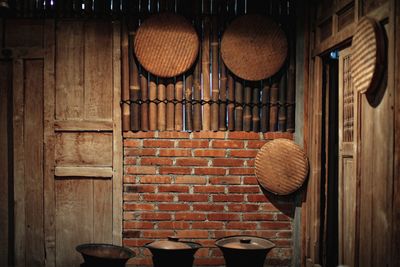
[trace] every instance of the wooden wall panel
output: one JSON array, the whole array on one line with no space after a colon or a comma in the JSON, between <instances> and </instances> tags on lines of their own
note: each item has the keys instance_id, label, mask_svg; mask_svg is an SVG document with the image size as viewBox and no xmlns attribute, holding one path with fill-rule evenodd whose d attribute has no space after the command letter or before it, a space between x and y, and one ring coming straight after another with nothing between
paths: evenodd
<instances>
[{"instance_id":1,"label":"wooden wall panel","mask_svg":"<svg viewBox=\"0 0 400 267\"><path fill-rule=\"evenodd\" d=\"M64 133L56 133L56 139L55 158L56 166L112 166L112 133L74 132L68 132Z\"/></svg>"},{"instance_id":2,"label":"wooden wall panel","mask_svg":"<svg viewBox=\"0 0 400 267\"><path fill-rule=\"evenodd\" d=\"M93 206L93 237L92 242L103 243L113 243L113 224L111 223L113 218L112 196L112 180L93 180L93 197L94 201Z\"/></svg>"},{"instance_id":3,"label":"wooden wall panel","mask_svg":"<svg viewBox=\"0 0 400 267\"><path fill-rule=\"evenodd\" d=\"M60 21L57 25L56 46L57 50L56 51L57 56L56 65L56 120L62 120L83 119L84 109L84 63L83 59L84 47L84 26L83 22L75 21Z\"/></svg>"},{"instance_id":4,"label":"wooden wall panel","mask_svg":"<svg viewBox=\"0 0 400 267\"><path fill-rule=\"evenodd\" d=\"M22 19L10 19L5 21L5 47L43 47L44 20Z\"/></svg>"},{"instance_id":5,"label":"wooden wall panel","mask_svg":"<svg viewBox=\"0 0 400 267\"><path fill-rule=\"evenodd\" d=\"M112 25L108 22L97 22L87 22L85 26L85 68L84 70L85 80L84 84L85 88L84 107L85 115L85 119L90 120L112 120L112 114L113 106L112 102L113 92L112 44Z\"/></svg>"}]
</instances>

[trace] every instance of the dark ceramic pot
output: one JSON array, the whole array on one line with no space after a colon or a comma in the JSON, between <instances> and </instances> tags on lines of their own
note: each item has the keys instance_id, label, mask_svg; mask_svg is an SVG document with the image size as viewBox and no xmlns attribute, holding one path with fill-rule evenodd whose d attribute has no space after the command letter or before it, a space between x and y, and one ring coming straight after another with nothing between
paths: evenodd
<instances>
[{"instance_id":1,"label":"dark ceramic pot","mask_svg":"<svg viewBox=\"0 0 400 267\"><path fill-rule=\"evenodd\" d=\"M169 237L168 240L155 241L147 244L144 246L150 250L153 256L152 258L154 267L172 267L170 266L179 267L189 267L193 266L194 256L195 252L202 246L199 244L194 242L180 241L175 237Z\"/></svg>"},{"instance_id":2,"label":"dark ceramic pot","mask_svg":"<svg viewBox=\"0 0 400 267\"><path fill-rule=\"evenodd\" d=\"M107 267L111 266L116 267L124 267L127 261L131 258L135 256L135 253L128 248L109 244L96 244L90 243L88 244L82 244L77 246L76 250L81 253L84 259L82 266L89 267Z\"/></svg>"},{"instance_id":3,"label":"dark ceramic pot","mask_svg":"<svg viewBox=\"0 0 400 267\"><path fill-rule=\"evenodd\" d=\"M215 244L220 248L223 254L225 261L227 267L263 267L268 252L276 245L264 238L253 236L239 235L237 236L230 236L218 239Z\"/></svg>"}]
</instances>

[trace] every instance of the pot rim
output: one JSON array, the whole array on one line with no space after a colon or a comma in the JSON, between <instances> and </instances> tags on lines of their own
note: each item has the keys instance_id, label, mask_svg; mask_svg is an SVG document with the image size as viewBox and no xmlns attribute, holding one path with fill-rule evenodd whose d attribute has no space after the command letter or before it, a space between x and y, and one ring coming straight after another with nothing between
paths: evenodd
<instances>
[{"instance_id":1,"label":"pot rim","mask_svg":"<svg viewBox=\"0 0 400 267\"><path fill-rule=\"evenodd\" d=\"M190 241L182 241L180 240L175 242L179 242L184 243L189 245L189 247L185 248L164 248L154 247L150 245L153 243L159 241L164 241L162 240L155 240L145 244L144 247L148 248L149 249L165 251L181 251L192 250L196 250L202 247L203 246L199 243ZM194 246L191 246L192 245Z\"/></svg>"},{"instance_id":2,"label":"pot rim","mask_svg":"<svg viewBox=\"0 0 400 267\"><path fill-rule=\"evenodd\" d=\"M95 255L93 255L86 253L83 251L82 250L86 248L98 247L107 248L113 248L120 249L127 253L127 257L111 258L114 259L119 259L123 260L124 259L128 259L132 258L136 256L136 253L127 247L112 244L102 243L82 243L84 244L80 244L75 247L75 250L83 255L87 255L91 257L102 258Z\"/></svg>"},{"instance_id":3,"label":"pot rim","mask_svg":"<svg viewBox=\"0 0 400 267\"><path fill-rule=\"evenodd\" d=\"M234 235L230 236L222 237L216 240L215 243L216 246L222 249L226 249L240 251L252 251L269 250L275 247L276 246L274 243L267 239L262 237L251 235ZM250 249L236 248L226 247L225 245L227 244L219 244L220 241L230 238L239 238L242 237L247 239L248 238L254 238L261 239L271 244L267 247L254 248Z\"/></svg>"}]
</instances>

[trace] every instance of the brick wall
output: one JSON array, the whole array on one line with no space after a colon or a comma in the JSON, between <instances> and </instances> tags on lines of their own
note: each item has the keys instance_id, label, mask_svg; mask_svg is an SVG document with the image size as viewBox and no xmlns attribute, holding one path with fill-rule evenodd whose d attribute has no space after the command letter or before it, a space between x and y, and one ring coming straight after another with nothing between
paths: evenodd
<instances>
[{"instance_id":1,"label":"brick wall","mask_svg":"<svg viewBox=\"0 0 400 267\"><path fill-rule=\"evenodd\" d=\"M156 239L165 239L169 236L174 235L200 243L208 248L200 249L196 254L195 265L203 265L216 266L225 264L219 248L213 247L215 239L229 235L246 234L267 237L277 245L269 254L268 264L272 266L287 266L291 263L292 249L292 227L291 223L294 209L292 197L278 197L262 191L254 174L255 157L260 147L271 138L293 138L290 133L269 133L265 134L241 132L142 132L134 133L124 133L124 207L123 244L133 249L138 254L130 263L138 265L151 265L150 252L141 246Z\"/></svg>"}]
</instances>

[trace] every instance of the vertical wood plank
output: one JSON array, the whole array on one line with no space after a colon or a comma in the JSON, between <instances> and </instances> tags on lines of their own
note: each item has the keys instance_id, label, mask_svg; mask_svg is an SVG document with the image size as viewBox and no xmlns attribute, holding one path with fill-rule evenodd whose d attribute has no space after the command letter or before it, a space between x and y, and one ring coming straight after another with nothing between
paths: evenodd
<instances>
[{"instance_id":1,"label":"vertical wood plank","mask_svg":"<svg viewBox=\"0 0 400 267\"><path fill-rule=\"evenodd\" d=\"M23 105L24 101L24 85L23 60L19 59L13 61L13 140L14 146L13 153L14 171L13 169L14 177L14 203L15 233L15 245L14 250L15 252L14 263L16 267L25 266L25 227L26 223L25 216L25 184L24 177L25 173L24 166L24 127L23 123L24 115L24 109Z\"/></svg>"},{"instance_id":2,"label":"vertical wood plank","mask_svg":"<svg viewBox=\"0 0 400 267\"><path fill-rule=\"evenodd\" d=\"M121 35L121 54L122 68L121 72L122 76L122 101L129 101L129 44L127 25L126 27L127 22L123 20ZM129 105L124 103L122 106L122 118L123 122L122 125L123 131L129 131L131 126L130 123L130 109Z\"/></svg>"},{"instance_id":3,"label":"vertical wood plank","mask_svg":"<svg viewBox=\"0 0 400 267\"><path fill-rule=\"evenodd\" d=\"M57 58L56 63L56 119L60 120L75 119L83 119L84 111L84 90L83 86L84 82L84 64L83 60L84 48L84 35L83 22L79 21L69 21L66 20L57 22L56 49Z\"/></svg>"},{"instance_id":4,"label":"vertical wood plank","mask_svg":"<svg viewBox=\"0 0 400 267\"><path fill-rule=\"evenodd\" d=\"M93 237L92 242L97 243L113 243L113 204L113 197L111 193L113 180L108 180L94 179L93 182L93 206Z\"/></svg>"},{"instance_id":5,"label":"vertical wood plank","mask_svg":"<svg viewBox=\"0 0 400 267\"><path fill-rule=\"evenodd\" d=\"M85 119L112 120L112 113L113 107L111 101L113 94L113 89L112 78L113 72L112 55L112 28L110 22L106 21L89 21L85 23L85 36L84 65L85 63L84 74L85 79L84 84L85 92L84 97L85 101L84 105L85 115L84 114Z\"/></svg>"},{"instance_id":6,"label":"vertical wood plank","mask_svg":"<svg viewBox=\"0 0 400 267\"><path fill-rule=\"evenodd\" d=\"M45 32L44 39L45 49L44 72L44 153L44 210L45 218L44 222L45 246L46 259L45 266L48 267L55 267L55 243L56 239L55 226L55 210L54 177L54 148L55 144L54 137L54 128L55 100L55 47L55 24L54 20L46 20L45 25Z\"/></svg>"},{"instance_id":7,"label":"vertical wood plank","mask_svg":"<svg viewBox=\"0 0 400 267\"><path fill-rule=\"evenodd\" d=\"M43 60L25 60L25 79L24 116L24 155L25 175L25 216L26 224L25 235L26 255L25 264L28 266L44 266L44 240L43 217L44 213L43 200Z\"/></svg>"},{"instance_id":8,"label":"vertical wood plank","mask_svg":"<svg viewBox=\"0 0 400 267\"><path fill-rule=\"evenodd\" d=\"M122 186L123 166L123 153L122 136L121 113L119 101L121 96L121 67L120 35L119 34L121 25L116 22L113 25L113 169L114 173L112 181L112 240L113 244L120 245L122 244L122 198L123 190Z\"/></svg>"}]
</instances>

